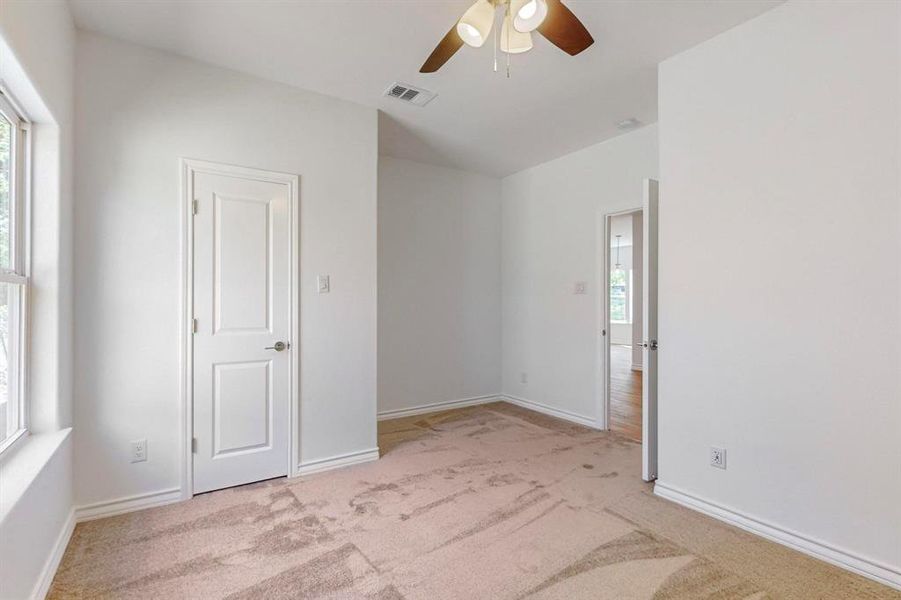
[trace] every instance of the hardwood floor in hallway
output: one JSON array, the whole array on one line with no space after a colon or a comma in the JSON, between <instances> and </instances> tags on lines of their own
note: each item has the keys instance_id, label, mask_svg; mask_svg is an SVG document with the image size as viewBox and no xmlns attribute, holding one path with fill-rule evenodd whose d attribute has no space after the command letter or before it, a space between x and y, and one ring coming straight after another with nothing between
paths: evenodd
<instances>
[{"instance_id":1,"label":"hardwood floor in hallway","mask_svg":"<svg viewBox=\"0 0 901 600\"><path fill-rule=\"evenodd\" d=\"M619 345L610 345L610 429L637 441L641 441L642 425L642 375L640 371L632 370L631 346Z\"/></svg>"}]
</instances>

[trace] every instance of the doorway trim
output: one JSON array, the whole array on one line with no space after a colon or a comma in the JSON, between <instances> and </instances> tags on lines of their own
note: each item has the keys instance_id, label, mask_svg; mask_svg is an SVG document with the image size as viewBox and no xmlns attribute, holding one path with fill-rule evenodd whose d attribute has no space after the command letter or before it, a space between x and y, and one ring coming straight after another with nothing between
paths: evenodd
<instances>
[{"instance_id":1,"label":"doorway trim","mask_svg":"<svg viewBox=\"0 0 901 600\"><path fill-rule=\"evenodd\" d=\"M181 475L180 480L181 500L193 498L193 353L193 286L194 238L193 215L194 200L192 193L195 173L203 173L233 176L287 185L289 198L288 206L290 235L290 318L291 350L289 377L289 416L288 477L297 477L300 460L299 450L300 412L300 357L301 353L300 322L300 226L299 181L298 175L185 158L179 158L180 196L178 204L180 227L179 261L180 265L180 289L178 341Z\"/></svg>"},{"instance_id":2,"label":"doorway trim","mask_svg":"<svg viewBox=\"0 0 901 600\"><path fill-rule=\"evenodd\" d=\"M600 405L598 409L598 429L610 430L610 348L611 342L609 294L610 263L611 253L610 249L611 221L614 217L643 212L643 207L637 207L604 213L598 224L598 238L602 243L602 250L599 254L600 260L598 272L599 276L599 285L598 320L600 327L598 338L600 342L600 349L598 353L596 370L598 394Z\"/></svg>"}]
</instances>

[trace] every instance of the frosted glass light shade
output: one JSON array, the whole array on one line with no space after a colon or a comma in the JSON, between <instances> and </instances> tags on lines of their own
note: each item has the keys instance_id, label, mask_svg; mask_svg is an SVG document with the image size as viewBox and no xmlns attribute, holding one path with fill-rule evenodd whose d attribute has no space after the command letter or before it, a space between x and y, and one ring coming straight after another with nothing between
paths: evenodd
<instances>
[{"instance_id":1,"label":"frosted glass light shade","mask_svg":"<svg viewBox=\"0 0 901 600\"><path fill-rule=\"evenodd\" d=\"M531 33L518 31L511 24L510 18L504 20L500 38L500 47L501 51L511 54L516 54L525 52L531 49L533 45L531 37Z\"/></svg>"},{"instance_id":2,"label":"frosted glass light shade","mask_svg":"<svg viewBox=\"0 0 901 600\"><path fill-rule=\"evenodd\" d=\"M530 32L538 28L547 16L548 8L546 0L513 0L511 6L511 11L514 16L513 27L520 32Z\"/></svg>"},{"instance_id":3,"label":"frosted glass light shade","mask_svg":"<svg viewBox=\"0 0 901 600\"><path fill-rule=\"evenodd\" d=\"M461 39L468 45L474 47L481 47L487 39L491 30L495 14L495 9L488 0L477 0L464 14L457 25L457 32Z\"/></svg>"}]
</instances>

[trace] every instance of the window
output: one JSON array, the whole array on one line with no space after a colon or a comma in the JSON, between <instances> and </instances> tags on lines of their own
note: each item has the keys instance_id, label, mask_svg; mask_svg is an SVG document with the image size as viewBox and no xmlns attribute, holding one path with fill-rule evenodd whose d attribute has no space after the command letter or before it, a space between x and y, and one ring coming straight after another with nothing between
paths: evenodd
<instances>
[{"instance_id":1,"label":"window","mask_svg":"<svg viewBox=\"0 0 901 600\"><path fill-rule=\"evenodd\" d=\"M614 323L632 323L631 306L631 297L632 270L615 269L610 272L610 320Z\"/></svg>"},{"instance_id":2,"label":"window","mask_svg":"<svg viewBox=\"0 0 901 600\"><path fill-rule=\"evenodd\" d=\"M0 92L0 452L26 431L24 376L25 311L28 288L25 234L25 202L27 183L26 167L27 123L15 109L8 96Z\"/></svg>"}]
</instances>

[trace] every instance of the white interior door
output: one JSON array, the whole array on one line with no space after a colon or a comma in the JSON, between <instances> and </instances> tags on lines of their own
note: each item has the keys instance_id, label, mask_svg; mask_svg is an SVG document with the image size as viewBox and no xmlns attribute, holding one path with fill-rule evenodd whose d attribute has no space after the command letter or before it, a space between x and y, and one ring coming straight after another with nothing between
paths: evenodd
<instances>
[{"instance_id":1,"label":"white interior door","mask_svg":"<svg viewBox=\"0 0 901 600\"><path fill-rule=\"evenodd\" d=\"M291 370L290 358L291 304L291 264L290 185L235 175L194 172L192 193L195 200L193 284L195 329L193 340L193 492L198 493L289 474Z\"/></svg>"},{"instance_id":2,"label":"white interior door","mask_svg":"<svg viewBox=\"0 0 901 600\"><path fill-rule=\"evenodd\" d=\"M644 332L642 384L642 476L646 482L657 478L658 459L657 448L657 293L658 221L658 181L647 179L644 184L643 221L643 291L643 318Z\"/></svg>"}]
</instances>

